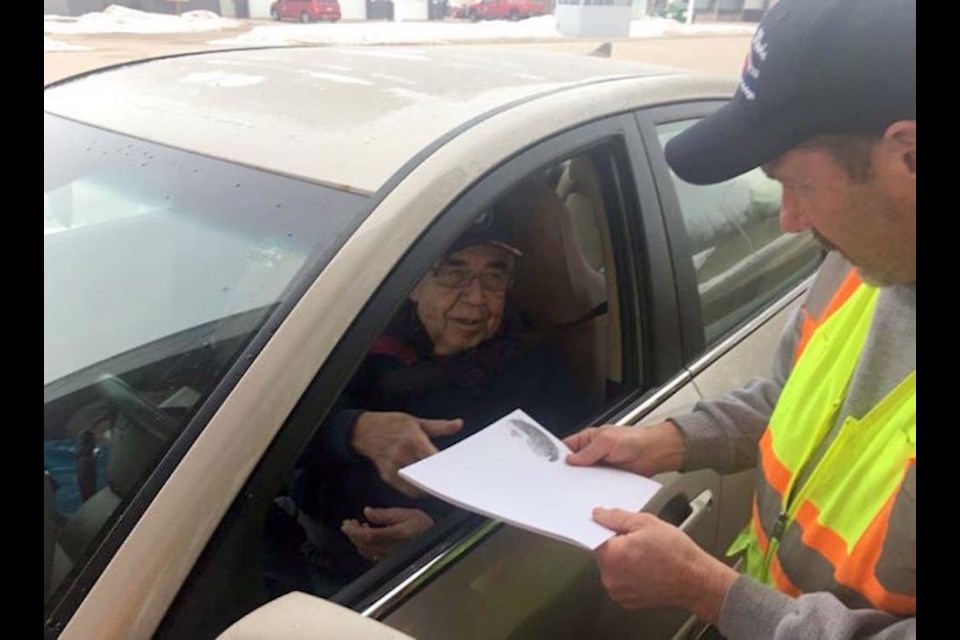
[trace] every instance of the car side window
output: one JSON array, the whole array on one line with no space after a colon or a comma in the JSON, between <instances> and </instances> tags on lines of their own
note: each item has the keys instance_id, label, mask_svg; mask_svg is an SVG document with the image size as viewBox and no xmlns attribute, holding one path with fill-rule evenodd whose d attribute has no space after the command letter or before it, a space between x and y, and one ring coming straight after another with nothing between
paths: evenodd
<instances>
[{"instance_id":1,"label":"car side window","mask_svg":"<svg viewBox=\"0 0 960 640\"><path fill-rule=\"evenodd\" d=\"M291 492L276 501L303 529L285 532L280 542L268 539L265 543L270 550L289 546L289 535L299 539L300 557L288 558L296 567L276 563L264 568L272 598L295 588L329 598L447 518L457 516L457 510L434 498L419 495L395 473L403 465L460 441L518 407L558 434L570 433L606 404L610 375L610 353L621 341L610 340L611 324L608 296L613 287L605 203L593 153L570 157L528 176L475 216L473 225L429 267L367 353L356 373L304 452L291 479ZM279 560L283 554L269 552L266 557Z\"/></svg>"},{"instance_id":2,"label":"car side window","mask_svg":"<svg viewBox=\"0 0 960 640\"><path fill-rule=\"evenodd\" d=\"M820 247L809 234L787 234L781 231L779 224L780 185L757 168L745 174L715 185L700 186L687 183L671 173L690 247L691 258L696 275L705 340L708 345L729 332L811 273L821 257ZM697 121L692 119L661 124L656 128L661 145Z\"/></svg>"},{"instance_id":3,"label":"car side window","mask_svg":"<svg viewBox=\"0 0 960 640\"><path fill-rule=\"evenodd\" d=\"M282 468L263 468L264 484L280 487L258 521L241 510L233 511L209 545L159 634L176 637L222 630L221 623L244 614L253 606L295 589L348 604L412 565L471 516L439 501L412 495L396 482L395 470L424 454L413 447L393 459L387 452L412 429L422 431L421 445L443 449L519 407L560 435L572 432L635 390L641 381L621 363L622 333L621 305L613 239L625 236L609 221L624 217L623 182L610 177L621 158L609 142L537 167L468 214L474 222L463 236L488 223L507 230L506 242L515 252L465 245L460 237L452 247L414 246L410 253L430 254L411 289L405 291L392 318L374 321L381 327L353 357L353 375L331 408L319 417L297 412L290 420L311 423L313 433ZM481 341L472 339L495 314L502 314L499 327ZM225 582L230 582L230 604L221 599ZM210 614L214 602L224 621Z\"/></svg>"}]
</instances>

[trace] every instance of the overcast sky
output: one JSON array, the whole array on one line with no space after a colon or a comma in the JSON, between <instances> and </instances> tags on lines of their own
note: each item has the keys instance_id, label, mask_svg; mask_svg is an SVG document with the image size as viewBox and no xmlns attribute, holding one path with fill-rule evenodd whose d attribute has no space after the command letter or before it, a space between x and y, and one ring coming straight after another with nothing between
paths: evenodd
<instances>
[{"instance_id":1,"label":"overcast sky","mask_svg":"<svg viewBox=\"0 0 960 640\"><path fill-rule=\"evenodd\" d=\"M209 11L188 11L180 16L148 13L113 5L98 13L91 13L78 17L44 15L44 51L64 51L85 49L56 39L58 34L88 34L111 33L144 34L197 32L210 32L210 42L224 46L272 45L303 43L360 44L417 43L519 39L539 39L564 38L556 31L556 18L551 15L511 22L503 20L477 22L445 21L323 23L305 24L287 23L258 26L238 36L225 37L220 31L241 26L239 21L223 18ZM632 22L630 35L637 38L687 34L726 33L752 34L757 26L750 24L715 24L683 25L673 20L649 18Z\"/></svg>"}]
</instances>

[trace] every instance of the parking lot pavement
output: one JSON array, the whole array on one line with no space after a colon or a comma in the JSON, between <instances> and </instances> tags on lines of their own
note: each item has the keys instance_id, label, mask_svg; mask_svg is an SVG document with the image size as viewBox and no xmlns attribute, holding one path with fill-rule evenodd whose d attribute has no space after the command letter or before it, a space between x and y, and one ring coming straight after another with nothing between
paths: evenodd
<instances>
[{"instance_id":1,"label":"parking lot pavement","mask_svg":"<svg viewBox=\"0 0 960 640\"><path fill-rule=\"evenodd\" d=\"M77 49L44 52L44 84L90 70L140 59L220 48L224 47L208 44L212 40L235 37L248 31L258 24L272 24L267 20L242 20L237 28L210 32L155 34L61 34L45 36L57 42Z\"/></svg>"},{"instance_id":2,"label":"parking lot pavement","mask_svg":"<svg viewBox=\"0 0 960 640\"><path fill-rule=\"evenodd\" d=\"M271 20L247 19L238 21L239 26L214 32L159 34L60 34L47 37L72 49L44 52L44 84L93 69L146 58L225 48L222 44L213 45L212 41L234 38L259 25L275 25ZM703 36L612 39L612 57L628 59L716 73L735 74L739 72L751 37L745 35ZM531 49L583 54L591 51L605 41L598 39L555 39L548 41L468 43L472 46L518 50Z\"/></svg>"}]
</instances>

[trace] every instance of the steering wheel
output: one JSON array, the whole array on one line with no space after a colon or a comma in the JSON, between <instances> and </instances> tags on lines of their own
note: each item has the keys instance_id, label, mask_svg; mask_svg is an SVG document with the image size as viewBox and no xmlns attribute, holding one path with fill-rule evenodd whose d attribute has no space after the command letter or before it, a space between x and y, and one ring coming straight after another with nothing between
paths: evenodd
<instances>
[{"instance_id":1,"label":"steering wheel","mask_svg":"<svg viewBox=\"0 0 960 640\"><path fill-rule=\"evenodd\" d=\"M162 442L170 440L177 434L179 425L176 420L162 411L152 402L146 399L123 380L111 374L104 374L97 379L96 388L99 394L130 420L156 437Z\"/></svg>"}]
</instances>

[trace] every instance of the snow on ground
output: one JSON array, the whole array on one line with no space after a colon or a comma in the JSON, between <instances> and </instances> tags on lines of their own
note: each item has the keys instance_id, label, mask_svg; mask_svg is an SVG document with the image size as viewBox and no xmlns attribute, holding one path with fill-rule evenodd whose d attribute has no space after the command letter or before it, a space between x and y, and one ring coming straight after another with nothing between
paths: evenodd
<instances>
[{"instance_id":1,"label":"snow on ground","mask_svg":"<svg viewBox=\"0 0 960 640\"><path fill-rule=\"evenodd\" d=\"M211 44L230 47L296 44L415 44L482 41L547 40L564 38L556 29L556 17L549 15L517 21L487 21L477 22L453 21L351 22L300 24L281 24L257 26L233 38L213 40ZM44 15L44 33L49 34L78 34L133 33L145 34L216 31L244 26L244 22L222 18L210 11L188 11L179 16L149 13L113 5L100 13L89 13L76 18ZM752 34L757 25L713 23L685 25L673 20L661 18L647 18L632 21L630 31L630 38L718 34ZM67 44L58 50L56 43L45 38L45 51L66 50Z\"/></svg>"},{"instance_id":2,"label":"snow on ground","mask_svg":"<svg viewBox=\"0 0 960 640\"><path fill-rule=\"evenodd\" d=\"M238 27L242 24L235 20L225 19L210 11L188 11L179 16L144 12L115 5L111 5L102 12L94 12L75 17L44 15L44 33L53 34L91 34L114 33L156 34L215 31Z\"/></svg>"},{"instance_id":3,"label":"snow on ground","mask_svg":"<svg viewBox=\"0 0 960 640\"><path fill-rule=\"evenodd\" d=\"M63 51L88 51L92 48L83 46L68 44L44 36L44 52Z\"/></svg>"},{"instance_id":4,"label":"snow on ground","mask_svg":"<svg viewBox=\"0 0 960 640\"><path fill-rule=\"evenodd\" d=\"M397 44L505 40L544 40L564 38L556 29L556 17L549 15L514 22L506 21L463 22L457 21L415 22L369 22L322 24L258 26L234 38L214 40L212 44L227 46L260 46L304 43L313 44ZM752 34L757 26L745 24L684 25L669 19L649 18L631 22L630 37L645 38L679 35L724 34Z\"/></svg>"},{"instance_id":5,"label":"snow on ground","mask_svg":"<svg viewBox=\"0 0 960 640\"><path fill-rule=\"evenodd\" d=\"M360 44L386 44L429 43L516 39L549 39L562 37L557 33L555 16L542 16L515 22L503 21L465 22L461 21L448 21L321 23L300 25L288 24L255 27L250 31L234 38L218 40L214 44L233 46L258 45L278 45L299 43Z\"/></svg>"}]
</instances>

